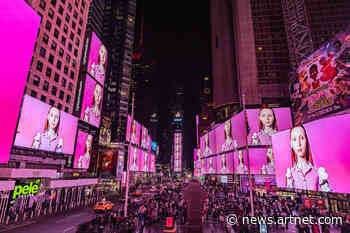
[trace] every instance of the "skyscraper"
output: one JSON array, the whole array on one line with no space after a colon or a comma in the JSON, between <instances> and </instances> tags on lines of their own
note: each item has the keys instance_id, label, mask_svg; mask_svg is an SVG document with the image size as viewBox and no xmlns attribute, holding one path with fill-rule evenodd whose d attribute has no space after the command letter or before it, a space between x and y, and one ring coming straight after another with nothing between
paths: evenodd
<instances>
[{"instance_id":1,"label":"skyscraper","mask_svg":"<svg viewBox=\"0 0 350 233\"><path fill-rule=\"evenodd\" d=\"M202 79L202 85L200 95L200 106L199 123L198 128L199 126L199 134L201 134L204 130L209 128L211 123L215 120L215 115L214 115L212 99L213 99L212 94L212 89L211 78L207 75L205 75Z\"/></svg>"},{"instance_id":2,"label":"skyscraper","mask_svg":"<svg viewBox=\"0 0 350 233\"><path fill-rule=\"evenodd\" d=\"M48 1L42 0L27 0L31 7L42 16L42 19L35 49L26 88L26 94L30 95L44 102L70 113L72 113L77 86L78 76L83 49L83 44L86 28L88 12L90 0L75 1L71 0L63 1L52 0Z\"/></svg>"}]
</instances>

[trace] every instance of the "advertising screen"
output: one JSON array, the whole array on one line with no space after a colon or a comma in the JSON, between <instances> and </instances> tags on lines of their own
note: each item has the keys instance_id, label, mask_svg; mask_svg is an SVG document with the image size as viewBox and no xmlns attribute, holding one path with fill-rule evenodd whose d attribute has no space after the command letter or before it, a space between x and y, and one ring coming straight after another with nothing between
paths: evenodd
<instances>
[{"instance_id":1,"label":"advertising screen","mask_svg":"<svg viewBox=\"0 0 350 233\"><path fill-rule=\"evenodd\" d=\"M350 114L346 114L322 119L298 126L286 131L280 132L273 136L273 149L275 160L277 186L282 187L288 187L300 189L322 191L328 192L329 191L343 193L350 193L350 188L348 178L350 175L350 158L348 154L350 150L350 144L347 140L350 133Z\"/></svg>"},{"instance_id":2,"label":"advertising screen","mask_svg":"<svg viewBox=\"0 0 350 233\"><path fill-rule=\"evenodd\" d=\"M206 170L207 164L206 166L207 160L206 162L207 158L204 159L201 159L201 174L203 175L207 174L207 168Z\"/></svg>"},{"instance_id":3,"label":"advertising screen","mask_svg":"<svg viewBox=\"0 0 350 233\"><path fill-rule=\"evenodd\" d=\"M148 138L147 147L146 149L150 151L152 150L152 139L150 135L151 134L148 134ZM156 151L153 152L156 153Z\"/></svg>"},{"instance_id":4,"label":"advertising screen","mask_svg":"<svg viewBox=\"0 0 350 233\"><path fill-rule=\"evenodd\" d=\"M215 138L215 131L213 130L208 133L204 135L200 138L200 147L203 157L208 157L206 156L212 155L216 153Z\"/></svg>"},{"instance_id":5,"label":"advertising screen","mask_svg":"<svg viewBox=\"0 0 350 233\"><path fill-rule=\"evenodd\" d=\"M233 152L229 152L217 156L216 158L217 166L217 173L220 174L226 174L230 173L232 174L234 170L233 171L233 166L234 162L233 161L233 157L234 153Z\"/></svg>"},{"instance_id":6,"label":"advertising screen","mask_svg":"<svg viewBox=\"0 0 350 233\"><path fill-rule=\"evenodd\" d=\"M215 129L216 145L216 149L217 153L234 150L235 148L244 146L245 145L246 137L246 128L244 118L244 113L242 112L235 116L225 122Z\"/></svg>"},{"instance_id":7,"label":"advertising screen","mask_svg":"<svg viewBox=\"0 0 350 233\"><path fill-rule=\"evenodd\" d=\"M131 144L139 145L140 132L140 128L141 126L136 120L132 120L130 116L128 116L127 128L126 139L127 141L133 143Z\"/></svg>"},{"instance_id":8,"label":"advertising screen","mask_svg":"<svg viewBox=\"0 0 350 233\"><path fill-rule=\"evenodd\" d=\"M180 133L175 133L174 136L174 160L181 160L182 158L182 134Z\"/></svg>"},{"instance_id":9,"label":"advertising screen","mask_svg":"<svg viewBox=\"0 0 350 233\"><path fill-rule=\"evenodd\" d=\"M88 63L88 70L89 74L95 78L100 84L104 85L106 68L107 62L107 55L108 55L106 47L105 47L95 33L92 33L90 48Z\"/></svg>"},{"instance_id":10,"label":"advertising screen","mask_svg":"<svg viewBox=\"0 0 350 233\"><path fill-rule=\"evenodd\" d=\"M174 171L177 172L181 172L182 168L182 161L180 160L175 160L174 163Z\"/></svg>"},{"instance_id":11,"label":"advertising screen","mask_svg":"<svg viewBox=\"0 0 350 233\"><path fill-rule=\"evenodd\" d=\"M86 75L85 86L83 97L82 106L81 117L80 119L98 128L99 128L100 124L101 116L102 101L103 95L103 90L102 86L92 79L90 76Z\"/></svg>"},{"instance_id":12,"label":"advertising screen","mask_svg":"<svg viewBox=\"0 0 350 233\"><path fill-rule=\"evenodd\" d=\"M0 94L2 106L0 112L0 121L3 123L1 127L0 146L0 163L7 163L9 158L13 140L15 134L17 121L19 116L21 103L27 79L31 61L37 36L41 18L24 0L17 1L9 0L2 0L0 6L0 26L1 40L0 47L2 52L0 56L0 63L3 68L0 71L0 75L2 82L0 86ZM25 43L22 41L25 37Z\"/></svg>"},{"instance_id":13,"label":"advertising screen","mask_svg":"<svg viewBox=\"0 0 350 233\"><path fill-rule=\"evenodd\" d=\"M153 172L157 171L155 169L155 161L156 163L155 159L155 155L148 153L149 171L148 169L149 172Z\"/></svg>"},{"instance_id":14,"label":"advertising screen","mask_svg":"<svg viewBox=\"0 0 350 233\"><path fill-rule=\"evenodd\" d=\"M196 168L194 170L194 176L196 177L200 176L200 169Z\"/></svg>"},{"instance_id":15,"label":"advertising screen","mask_svg":"<svg viewBox=\"0 0 350 233\"><path fill-rule=\"evenodd\" d=\"M143 151L139 150L140 163L139 167L140 171L145 172L149 172L150 163L149 159L149 155L148 152Z\"/></svg>"},{"instance_id":16,"label":"advertising screen","mask_svg":"<svg viewBox=\"0 0 350 233\"><path fill-rule=\"evenodd\" d=\"M93 141L93 137L92 135L80 130L78 132L77 138L75 152L73 168L81 168L85 169L89 168L91 154Z\"/></svg>"},{"instance_id":17,"label":"advertising screen","mask_svg":"<svg viewBox=\"0 0 350 233\"><path fill-rule=\"evenodd\" d=\"M272 148L250 148L249 151L249 160L250 164L251 174L259 174L274 175L275 173L274 160L273 155Z\"/></svg>"},{"instance_id":18,"label":"advertising screen","mask_svg":"<svg viewBox=\"0 0 350 233\"><path fill-rule=\"evenodd\" d=\"M248 160L246 150L239 150L238 152L234 152L234 173L237 174L248 174Z\"/></svg>"},{"instance_id":19,"label":"advertising screen","mask_svg":"<svg viewBox=\"0 0 350 233\"><path fill-rule=\"evenodd\" d=\"M102 161L102 172L110 172L114 171L113 174L115 171L116 166L117 154L113 151L106 151L104 155Z\"/></svg>"},{"instance_id":20,"label":"advertising screen","mask_svg":"<svg viewBox=\"0 0 350 233\"><path fill-rule=\"evenodd\" d=\"M216 158L217 157L209 157L211 158L207 158L206 165L207 165L206 170L207 174L216 174L217 165Z\"/></svg>"},{"instance_id":21,"label":"advertising screen","mask_svg":"<svg viewBox=\"0 0 350 233\"><path fill-rule=\"evenodd\" d=\"M140 125L141 127L141 147L147 149L148 147L148 132L147 128L142 125Z\"/></svg>"},{"instance_id":22,"label":"advertising screen","mask_svg":"<svg viewBox=\"0 0 350 233\"><path fill-rule=\"evenodd\" d=\"M193 155L194 157L193 156L194 161L197 161L198 159L198 149L194 149Z\"/></svg>"},{"instance_id":23,"label":"advertising screen","mask_svg":"<svg viewBox=\"0 0 350 233\"><path fill-rule=\"evenodd\" d=\"M247 109L247 115L249 127L250 130L248 136L248 141L249 145L272 145L271 136L276 132L288 129L292 126L291 114L289 108L262 108L260 109Z\"/></svg>"},{"instance_id":24,"label":"advertising screen","mask_svg":"<svg viewBox=\"0 0 350 233\"><path fill-rule=\"evenodd\" d=\"M296 72L295 78L290 83L290 93L292 105L293 116L296 124L303 123L318 119L324 115L349 108L350 104L349 89L350 91L350 62L349 58L350 44L350 30L337 34L332 40L325 43L317 50L301 62Z\"/></svg>"},{"instance_id":25,"label":"advertising screen","mask_svg":"<svg viewBox=\"0 0 350 233\"><path fill-rule=\"evenodd\" d=\"M67 113L60 111L56 108L42 102L30 96L25 95L23 101L22 110L19 121L14 144L16 146L42 150L73 155L75 138L77 127L78 119Z\"/></svg>"},{"instance_id":26,"label":"advertising screen","mask_svg":"<svg viewBox=\"0 0 350 233\"><path fill-rule=\"evenodd\" d=\"M116 173L116 178L117 180L121 180L122 178L124 167L124 153L123 151L119 151L118 156L117 164Z\"/></svg>"},{"instance_id":27,"label":"advertising screen","mask_svg":"<svg viewBox=\"0 0 350 233\"><path fill-rule=\"evenodd\" d=\"M155 153L157 153L158 146L156 142L152 142L151 146L151 150Z\"/></svg>"},{"instance_id":28,"label":"advertising screen","mask_svg":"<svg viewBox=\"0 0 350 233\"><path fill-rule=\"evenodd\" d=\"M129 146L128 151L128 162L129 170L132 171L139 171L139 162L138 153L138 149L132 146Z\"/></svg>"},{"instance_id":29,"label":"advertising screen","mask_svg":"<svg viewBox=\"0 0 350 233\"><path fill-rule=\"evenodd\" d=\"M131 120L132 122L131 117L129 114L127 120L126 136L126 141L129 142L130 142L131 133L132 125ZM136 135L136 130L135 132ZM136 129L136 127L134 128Z\"/></svg>"}]
</instances>

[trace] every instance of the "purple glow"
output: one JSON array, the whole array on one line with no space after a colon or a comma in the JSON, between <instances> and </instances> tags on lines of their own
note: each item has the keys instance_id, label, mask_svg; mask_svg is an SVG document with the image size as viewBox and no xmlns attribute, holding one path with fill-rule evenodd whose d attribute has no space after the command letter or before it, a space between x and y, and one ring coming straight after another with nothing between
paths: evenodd
<instances>
[{"instance_id":1,"label":"purple glow","mask_svg":"<svg viewBox=\"0 0 350 233\"><path fill-rule=\"evenodd\" d=\"M77 128L78 119L71 115L50 106L30 96L26 95L25 94L23 102L22 110L18 126L14 145L17 146L37 149L68 154L73 154L74 146L74 140ZM52 136L56 136L54 140L48 140L49 130L45 130L48 121L48 129L53 128ZM52 125L56 123L56 128Z\"/></svg>"},{"instance_id":2,"label":"purple glow","mask_svg":"<svg viewBox=\"0 0 350 233\"><path fill-rule=\"evenodd\" d=\"M317 189L327 191L327 186L318 187L318 183L322 183L318 179L325 180L327 177L326 172L328 175L328 184L333 192L346 193L350 193L350 187L347 180L350 175L350 157L347 155L350 150L350 144L346 141L350 133L350 114L335 116L311 122L304 125L309 143L310 147L311 156L305 156L312 158L314 168L316 177L308 176L305 178L310 184L307 189L313 190ZM275 160L277 185L281 187L286 187L287 183L287 169L291 167L293 172L290 133L291 135L291 130L286 130L273 136L273 149ZM294 186L297 188L304 189L295 175L292 171L291 175L296 178L288 181L294 181ZM293 132L304 132L299 128ZM312 175L311 171L309 174Z\"/></svg>"},{"instance_id":3,"label":"purple glow","mask_svg":"<svg viewBox=\"0 0 350 233\"><path fill-rule=\"evenodd\" d=\"M85 86L85 87L82 104L81 118L80 119L98 128L100 126L101 114L102 103L103 93L103 89L101 85L100 85L95 81L88 75L86 75Z\"/></svg>"},{"instance_id":4,"label":"purple glow","mask_svg":"<svg viewBox=\"0 0 350 233\"><path fill-rule=\"evenodd\" d=\"M204 135L200 138L200 144L201 154L203 157L207 157L211 155L215 154L216 150L215 141L215 131L213 130L208 133Z\"/></svg>"},{"instance_id":5,"label":"purple glow","mask_svg":"<svg viewBox=\"0 0 350 233\"><path fill-rule=\"evenodd\" d=\"M239 150L238 152L234 152L234 173L237 174L248 174L248 160L246 150Z\"/></svg>"},{"instance_id":6,"label":"purple glow","mask_svg":"<svg viewBox=\"0 0 350 233\"><path fill-rule=\"evenodd\" d=\"M249 158L251 174L261 174L265 173L266 169L268 171L272 170L267 168L271 167L270 166L270 164L267 164L267 155L268 149L266 148L250 148L249 151Z\"/></svg>"},{"instance_id":7,"label":"purple glow","mask_svg":"<svg viewBox=\"0 0 350 233\"><path fill-rule=\"evenodd\" d=\"M91 155L91 149L93 141L93 136L85 132L79 130L78 132L75 152L73 168L82 168L86 169L89 168L90 159Z\"/></svg>"},{"instance_id":8,"label":"purple glow","mask_svg":"<svg viewBox=\"0 0 350 233\"><path fill-rule=\"evenodd\" d=\"M91 40L89 57L88 64L88 70L89 74L95 78L100 84L104 85L106 68L107 66L107 60L108 54L106 48L99 39L94 32L93 34L92 32L92 36Z\"/></svg>"},{"instance_id":9,"label":"purple glow","mask_svg":"<svg viewBox=\"0 0 350 233\"><path fill-rule=\"evenodd\" d=\"M139 159L140 159L138 155L138 149L132 146L129 146L128 153L128 162L129 170L132 171L139 171Z\"/></svg>"},{"instance_id":10,"label":"purple glow","mask_svg":"<svg viewBox=\"0 0 350 233\"><path fill-rule=\"evenodd\" d=\"M220 174L233 174L234 171L233 166L234 165L233 158L234 153L232 152L228 152L230 153L227 153L216 156L217 166L217 173Z\"/></svg>"},{"instance_id":11,"label":"purple glow","mask_svg":"<svg viewBox=\"0 0 350 233\"><path fill-rule=\"evenodd\" d=\"M0 88L0 93L2 106L0 112L0 119L3 123L1 129L0 163L7 163L9 158L18 118L22 99L35 44L40 23L40 16L23 0L18 1L8 0L2 0L0 6L0 34L3 35L1 38L0 48L2 52L0 58L0 63L3 68L0 71L0 77L2 77L2 84ZM25 38L25 43L22 39Z\"/></svg>"},{"instance_id":12,"label":"purple glow","mask_svg":"<svg viewBox=\"0 0 350 233\"><path fill-rule=\"evenodd\" d=\"M206 161L206 173L209 174L216 174L217 172L217 166L216 157L209 157L211 158L207 158Z\"/></svg>"},{"instance_id":13,"label":"purple glow","mask_svg":"<svg viewBox=\"0 0 350 233\"><path fill-rule=\"evenodd\" d=\"M136 120L132 120L130 116L128 116L127 127L126 137L126 141L127 141L133 144L138 145L139 145L140 139L140 134L141 126Z\"/></svg>"}]
</instances>

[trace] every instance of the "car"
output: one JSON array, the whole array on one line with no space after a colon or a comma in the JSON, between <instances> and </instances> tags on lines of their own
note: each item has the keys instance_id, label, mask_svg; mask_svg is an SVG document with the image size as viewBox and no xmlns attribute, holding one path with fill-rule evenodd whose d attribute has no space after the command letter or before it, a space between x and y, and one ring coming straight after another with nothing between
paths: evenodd
<instances>
[{"instance_id":1,"label":"car","mask_svg":"<svg viewBox=\"0 0 350 233\"><path fill-rule=\"evenodd\" d=\"M95 204L94 208L93 208L96 213L100 213L112 210L112 209L114 205L112 202L108 201L100 201Z\"/></svg>"},{"instance_id":2,"label":"car","mask_svg":"<svg viewBox=\"0 0 350 233\"><path fill-rule=\"evenodd\" d=\"M136 191L131 194L131 195L136 196L141 196L142 194L142 192L140 190L136 190Z\"/></svg>"}]
</instances>

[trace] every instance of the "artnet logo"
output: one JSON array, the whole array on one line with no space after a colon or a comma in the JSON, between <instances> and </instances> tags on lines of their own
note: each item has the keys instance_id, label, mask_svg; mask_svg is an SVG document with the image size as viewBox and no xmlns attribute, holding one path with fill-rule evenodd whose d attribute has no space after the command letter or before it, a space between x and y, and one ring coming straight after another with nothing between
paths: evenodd
<instances>
[{"instance_id":1,"label":"artnet logo","mask_svg":"<svg viewBox=\"0 0 350 233\"><path fill-rule=\"evenodd\" d=\"M28 195L32 194L33 195L37 193L38 193L38 188L39 190L41 180L40 179L36 179L34 183L32 180L29 184L25 185L21 184L22 185L16 185L13 192L12 199L16 199L18 197L22 195Z\"/></svg>"}]
</instances>

